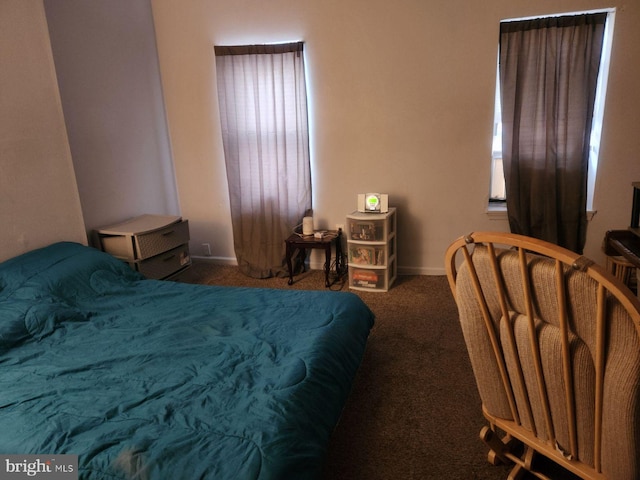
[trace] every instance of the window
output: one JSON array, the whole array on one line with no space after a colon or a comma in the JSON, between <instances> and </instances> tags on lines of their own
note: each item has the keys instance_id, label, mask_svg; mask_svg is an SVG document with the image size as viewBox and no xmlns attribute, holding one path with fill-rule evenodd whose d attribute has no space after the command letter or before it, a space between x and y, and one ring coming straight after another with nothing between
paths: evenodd
<instances>
[{"instance_id":1,"label":"window","mask_svg":"<svg viewBox=\"0 0 640 480\"><path fill-rule=\"evenodd\" d=\"M593 210L593 195L598 162L608 75L615 13L615 10L604 10L607 14L599 74L598 78L590 141L590 151L588 171L587 200L587 210ZM500 86L499 57L496 72L496 86L494 112L493 139L492 144L490 194L489 199L490 205L501 205L506 201L506 193L502 154L502 123ZM596 12L577 12L566 15L573 15L595 13ZM515 21L514 18L503 22Z\"/></svg>"},{"instance_id":2,"label":"window","mask_svg":"<svg viewBox=\"0 0 640 480\"><path fill-rule=\"evenodd\" d=\"M311 207L311 185L306 91L304 69L303 42L289 44L215 47L218 95L223 143L229 190L235 253L241 271L251 277L264 278L284 273L285 240Z\"/></svg>"}]
</instances>

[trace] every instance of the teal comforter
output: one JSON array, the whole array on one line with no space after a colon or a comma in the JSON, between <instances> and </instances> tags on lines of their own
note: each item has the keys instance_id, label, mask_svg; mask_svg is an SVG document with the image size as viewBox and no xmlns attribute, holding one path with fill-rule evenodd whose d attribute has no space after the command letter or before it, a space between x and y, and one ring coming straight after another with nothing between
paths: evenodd
<instances>
[{"instance_id":1,"label":"teal comforter","mask_svg":"<svg viewBox=\"0 0 640 480\"><path fill-rule=\"evenodd\" d=\"M145 279L107 254L73 243L60 243L22 255L0 264L0 452L10 454L79 454L80 479L300 479L319 478L329 437L341 413L373 323L373 314L358 297L348 292L271 290L191 285Z\"/></svg>"}]
</instances>

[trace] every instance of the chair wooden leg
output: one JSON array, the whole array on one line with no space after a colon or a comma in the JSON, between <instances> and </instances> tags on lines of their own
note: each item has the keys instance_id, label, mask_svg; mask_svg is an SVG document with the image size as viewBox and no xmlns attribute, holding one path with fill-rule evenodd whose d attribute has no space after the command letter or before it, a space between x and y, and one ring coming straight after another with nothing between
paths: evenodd
<instances>
[{"instance_id":1,"label":"chair wooden leg","mask_svg":"<svg viewBox=\"0 0 640 480\"><path fill-rule=\"evenodd\" d=\"M523 467L523 466L519 464L515 464L513 468L509 473L507 480L520 480L524 479L527 472L527 469Z\"/></svg>"},{"instance_id":2,"label":"chair wooden leg","mask_svg":"<svg viewBox=\"0 0 640 480\"><path fill-rule=\"evenodd\" d=\"M520 480L524 479L527 472L532 472L533 460L535 455L535 451L527 446L525 446L525 451L521 458L522 462L516 462L516 464L509 474L506 480Z\"/></svg>"},{"instance_id":3,"label":"chair wooden leg","mask_svg":"<svg viewBox=\"0 0 640 480\"><path fill-rule=\"evenodd\" d=\"M527 470L531 471L533 468L533 463L534 457L536 453L534 449L533 449L526 445L525 449L523 457L522 457L524 465L523 465Z\"/></svg>"},{"instance_id":4,"label":"chair wooden leg","mask_svg":"<svg viewBox=\"0 0 640 480\"><path fill-rule=\"evenodd\" d=\"M480 435L481 440L489 447L488 460L492 465L505 464L514 464L506 480L524 480L530 474L535 477L542 480L551 480L548 476L535 470L533 464L537 452L528 446L524 445L516 439L507 434L502 438L490 427L486 426L482 428ZM516 453L522 450L524 448L521 454Z\"/></svg>"},{"instance_id":5,"label":"chair wooden leg","mask_svg":"<svg viewBox=\"0 0 640 480\"><path fill-rule=\"evenodd\" d=\"M507 454L511 453L514 445L517 441L508 435L502 440L490 427L486 426L481 429L480 439L489 447L488 460L492 465L505 464L509 464L513 462L508 458Z\"/></svg>"}]
</instances>

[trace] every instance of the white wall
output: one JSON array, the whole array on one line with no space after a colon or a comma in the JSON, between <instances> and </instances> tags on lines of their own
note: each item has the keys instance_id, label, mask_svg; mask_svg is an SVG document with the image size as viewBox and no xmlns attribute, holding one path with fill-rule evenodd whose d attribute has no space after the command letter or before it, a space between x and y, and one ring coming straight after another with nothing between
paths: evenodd
<instances>
[{"instance_id":1,"label":"white wall","mask_svg":"<svg viewBox=\"0 0 640 480\"><path fill-rule=\"evenodd\" d=\"M3 0L0 4L0 223L0 261L29 250L64 240L86 243L82 214L57 86L45 15L41 0Z\"/></svg>"},{"instance_id":2,"label":"white wall","mask_svg":"<svg viewBox=\"0 0 640 480\"><path fill-rule=\"evenodd\" d=\"M633 180L640 180L640 136L636 131L640 121L640 2L606 3L600 0L489 0L485 2L408 0L397 2L366 0L303 2L295 0L232 0L175 2L171 0L151 0L182 212L194 225L192 232L194 254L202 242L210 242L215 257L234 257L216 94L213 44L242 44L305 40L308 71L315 217L320 227L331 228L355 208L356 193L374 190L390 194L390 203L398 207L399 265L401 272L443 273L443 252L452 239L475 230L508 230L507 220L491 220L487 214L495 74L499 21L506 18L618 6L600 165L595 196L596 214L589 227L586 254L602 262L600 246L605 230L629 226Z\"/></svg>"},{"instance_id":3,"label":"white wall","mask_svg":"<svg viewBox=\"0 0 640 480\"><path fill-rule=\"evenodd\" d=\"M150 0L114 1L47 0L54 42L59 46L60 77L79 188L75 183L41 0L6 0L0 3L0 92L0 221L0 259L60 239L85 240L80 231L83 212L88 228L151 210L161 213L179 213L190 219L193 252L198 255L201 243L211 242L214 256L226 260L234 257L224 163L218 122L213 45L305 40L308 69L315 215L319 227L334 227L355 207L356 193L371 190L387 192L399 210L399 264L403 272L442 273L442 252L453 238L477 229L507 230L506 220L491 220L486 213L498 22L505 18L617 6L613 53L595 201L596 214L589 227L586 254L601 261L600 245L606 229L626 228L630 222L631 182L640 179L640 136L636 131L640 121L640 2L604 3L600 0L490 0L486 2L380 1L319 2L232 0L175 2L162 0ZM167 136L162 99L163 87L172 145ZM158 78L154 34L158 44L162 84ZM171 160L173 154L179 195L174 190Z\"/></svg>"},{"instance_id":4,"label":"white wall","mask_svg":"<svg viewBox=\"0 0 640 480\"><path fill-rule=\"evenodd\" d=\"M215 257L233 257L230 217L216 97L214 44L240 44L305 40L308 71L315 217L320 227L333 227L355 208L356 193L373 190L389 193L391 204L398 207L399 265L402 272L442 273L443 253L450 240L474 230L509 230L506 220L491 220L487 213L495 73L499 22L505 18L609 7L613 5L600 0L493 0L485 2L384 1L378 0L325 1L321 2L234 0L175 2L168 0L152 0L162 77L183 215L191 219L194 254L202 241L211 243ZM618 4L601 159L595 195L596 214L589 227L586 254L601 262L600 244L607 229L628 227L631 210L631 181L640 179L640 136L635 131L640 123L640 28L640 2Z\"/></svg>"},{"instance_id":5,"label":"white wall","mask_svg":"<svg viewBox=\"0 0 640 480\"><path fill-rule=\"evenodd\" d=\"M114 223L145 213L172 215L180 214L165 114L150 0L45 0L44 2L70 146L87 230Z\"/></svg>"}]
</instances>

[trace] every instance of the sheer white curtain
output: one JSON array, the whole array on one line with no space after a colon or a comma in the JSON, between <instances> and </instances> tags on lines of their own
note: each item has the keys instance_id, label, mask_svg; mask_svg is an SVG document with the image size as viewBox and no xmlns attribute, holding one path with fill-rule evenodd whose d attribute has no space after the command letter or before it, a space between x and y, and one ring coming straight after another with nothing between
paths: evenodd
<instances>
[{"instance_id":1,"label":"sheer white curtain","mask_svg":"<svg viewBox=\"0 0 640 480\"><path fill-rule=\"evenodd\" d=\"M228 47L215 46L218 91L224 151L229 189L235 252L240 269L247 275L258 278L284 274L285 240L311 207L311 188L307 107L303 52L303 43Z\"/></svg>"}]
</instances>

